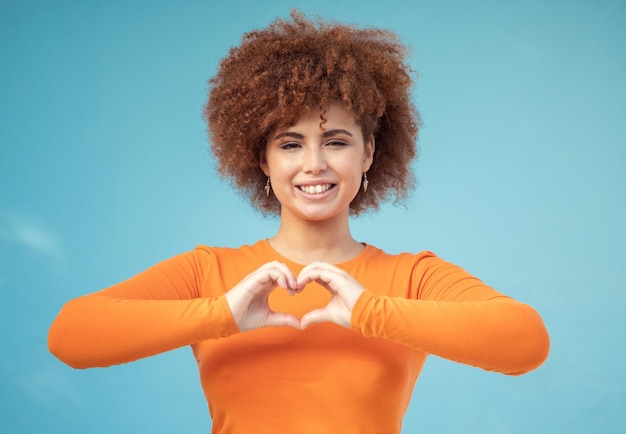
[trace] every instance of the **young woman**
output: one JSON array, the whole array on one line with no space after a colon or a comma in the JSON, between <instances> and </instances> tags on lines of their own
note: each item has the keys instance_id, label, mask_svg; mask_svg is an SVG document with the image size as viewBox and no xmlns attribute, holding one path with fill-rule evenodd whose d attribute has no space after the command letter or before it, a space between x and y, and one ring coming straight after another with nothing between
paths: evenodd
<instances>
[{"instance_id":1,"label":"young woman","mask_svg":"<svg viewBox=\"0 0 626 434\"><path fill-rule=\"evenodd\" d=\"M410 99L412 80L405 59L406 50L391 32L323 22L313 23L295 12L289 21L276 20L267 29L246 33L240 46L231 50L210 82L211 88L205 113L219 170L263 212L280 214L280 227L273 237L236 248L199 247L161 263L122 283L66 303L50 329L49 349L72 367L83 368L124 363L190 344L196 358L215 433L398 433L419 371L429 354L511 375L522 374L539 366L548 355L549 339L541 318L531 307L501 294L461 269L428 252L393 255L352 238L348 216L376 208L386 199L402 200L414 183L409 166L415 154L419 119Z\"/></svg>"}]
</instances>

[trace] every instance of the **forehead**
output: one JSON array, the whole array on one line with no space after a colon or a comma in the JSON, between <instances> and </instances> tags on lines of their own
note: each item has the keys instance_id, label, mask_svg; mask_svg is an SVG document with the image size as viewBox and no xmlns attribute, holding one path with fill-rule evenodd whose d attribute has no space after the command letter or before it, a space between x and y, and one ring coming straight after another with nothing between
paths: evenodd
<instances>
[{"instance_id":1,"label":"forehead","mask_svg":"<svg viewBox=\"0 0 626 434\"><path fill-rule=\"evenodd\" d=\"M354 129L360 128L359 124L353 113L346 109L345 105L338 103L331 103L328 107L311 109L309 108L304 108L301 115L290 122L286 121L276 128L275 131L283 131L305 127L308 128L316 127L322 130L332 129L338 127Z\"/></svg>"}]
</instances>

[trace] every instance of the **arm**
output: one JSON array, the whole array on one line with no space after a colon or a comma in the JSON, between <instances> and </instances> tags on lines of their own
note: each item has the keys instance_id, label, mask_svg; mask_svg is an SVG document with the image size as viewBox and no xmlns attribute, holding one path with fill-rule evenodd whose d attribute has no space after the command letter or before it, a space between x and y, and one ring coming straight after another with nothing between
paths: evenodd
<instances>
[{"instance_id":1,"label":"arm","mask_svg":"<svg viewBox=\"0 0 626 434\"><path fill-rule=\"evenodd\" d=\"M411 286L408 297L384 297L365 292L354 307L351 324L353 328L361 331L364 335L388 338L425 352L462 363L512 375L522 374L538 367L546 359L549 349L549 338L543 322L534 309L499 293L459 267L428 254L415 263L411 272Z\"/></svg>"},{"instance_id":2,"label":"arm","mask_svg":"<svg viewBox=\"0 0 626 434\"><path fill-rule=\"evenodd\" d=\"M419 350L458 362L512 375L522 374L538 367L547 357L549 349L549 338L541 318L530 306L505 298L489 300L455 301L410 300L397 297L384 297L365 291L353 309L351 327L366 336L386 338L412 347Z\"/></svg>"},{"instance_id":3,"label":"arm","mask_svg":"<svg viewBox=\"0 0 626 434\"><path fill-rule=\"evenodd\" d=\"M285 288L295 287L295 277L285 265L277 262L266 263L245 277L231 289L212 287L208 298L201 288L207 284L205 274L209 268L222 271L218 262L212 261L209 251L197 250L165 261L132 278L99 292L72 300L65 305L50 328L48 342L50 351L68 365L79 368L106 366L132 361L209 339L224 337L243 331L272 326L288 326L300 328L300 321L292 315L272 311L268 304L268 296L279 284Z\"/></svg>"},{"instance_id":4,"label":"arm","mask_svg":"<svg viewBox=\"0 0 626 434\"><path fill-rule=\"evenodd\" d=\"M328 264L318 263L306 267L299 277L300 286L314 280L326 287L333 295L329 305L304 316L302 322L305 327L315 322L331 321L360 332L365 336L389 339L424 352L467 364L512 375L521 374L537 367L546 359L549 349L549 338L542 320L532 307L500 294L460 268L432 256L410 264L413 268L408 275L399 267L390 272L374 272L368 276L368 284L372 291L365 290L361 284L343 270ZM408 291L393 290L408 285ZM394 295L381 295L374 292L384 293ZM381 287L392 289L379 291Z\"/></svg>"},{"instance_id":5,"label":"arm","mask_svg":"<svg viewBox=\"0 0 626 434\"><path fill-rule=\"evenodd\" d=\"M75 368L106 366L128 362L208 339L228 336L238 331L224 297L201 298L202 267L207 265L208 255L200 257L195 252L180 255L163 262L132 278L104 290L72 300L65 305L51 326L48 338L49 350L62 361Z\"/></svg>"}]
</instances>

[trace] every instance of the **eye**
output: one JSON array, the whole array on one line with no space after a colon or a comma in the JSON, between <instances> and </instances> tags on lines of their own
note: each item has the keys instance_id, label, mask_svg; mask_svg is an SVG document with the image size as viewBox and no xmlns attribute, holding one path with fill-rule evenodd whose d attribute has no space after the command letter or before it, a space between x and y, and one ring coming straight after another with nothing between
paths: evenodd
<instances>
[{"instance_id":1,"label":"eye","mask_svg":"<svg viewBox=\"0 0 626 434\"><path fill-rule=\"evenodd\" d=\"M299 143L295 142L288 142L283 144L280 147L281 149L288 150L296 149L302 146Z\"/></svg>"},{"instance_id":2,"label":"eye","mask_svg":"<svg viewBox=\"0 0 626 434\"><path fill-rule=\"evenodd\" d=\"M340 140L331 140L325 144L327 145L325 146L337 147L341 147L349 145L345 142Z\"/></svg>"}]
</instances>

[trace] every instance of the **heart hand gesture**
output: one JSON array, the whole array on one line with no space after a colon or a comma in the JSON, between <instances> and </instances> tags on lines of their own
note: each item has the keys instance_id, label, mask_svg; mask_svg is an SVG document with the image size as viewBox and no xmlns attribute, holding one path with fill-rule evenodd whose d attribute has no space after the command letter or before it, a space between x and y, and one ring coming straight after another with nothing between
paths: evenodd
<instances>
[{"instance_id":1,"label":"heart hand gesture","mask_svg":"<svg viewBox=\"0 0 626 434\"><path fill-rule=\"evenodd\" d=\"M277 326L286 326L303 329L314 323L331 322L349 329L353 307L364 289L350 274L335 266L324 262L315 262L308 265L302 270L297 279L286 265L277 261L273 261L262 266L248 275L225 295L227 301L239 330L246 331L264 327ZM313 310L305 314L301 320L291 314L275 312L270 309L268 302L269 294L278 286L285 288L291 295L303 291L306 285L314 281L318 283L332 294L330 302L322 308Z\"/></svg>"}]
</instances>

